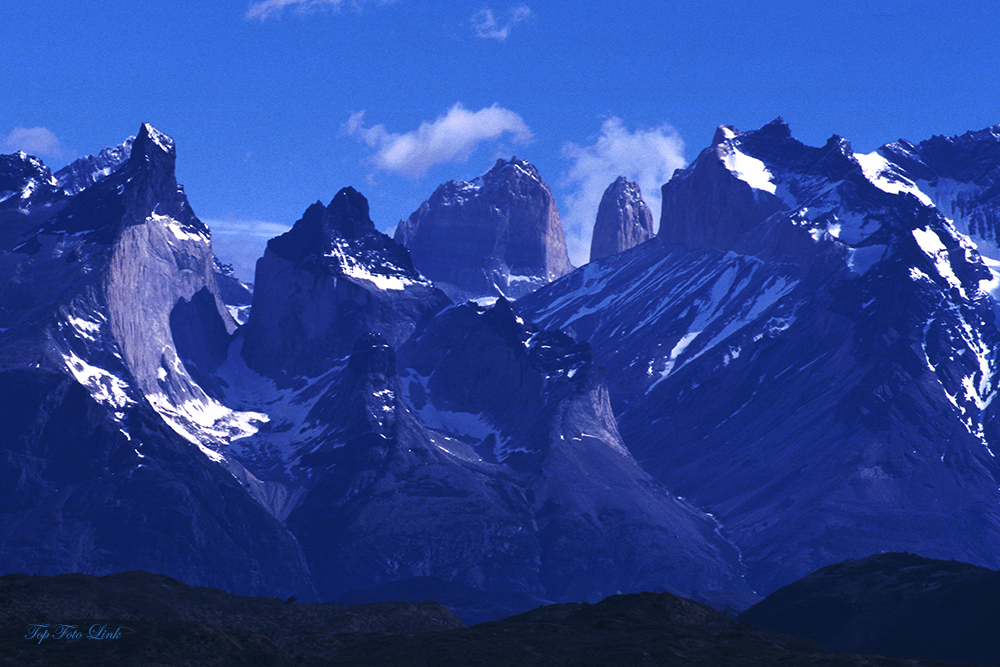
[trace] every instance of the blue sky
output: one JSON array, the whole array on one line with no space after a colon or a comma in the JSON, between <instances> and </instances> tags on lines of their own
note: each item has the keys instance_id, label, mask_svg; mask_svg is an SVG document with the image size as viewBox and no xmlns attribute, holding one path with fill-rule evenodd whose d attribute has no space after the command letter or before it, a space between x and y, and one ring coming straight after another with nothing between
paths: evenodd
<instances>
[{"instance_id":1,"label":"blue sky","mask_svg":"<svg viewBox=\"0 0 1000 667\"><path fill-rule=\"evenodd\" d=\"M288 228L312 201L329 201L342 186L352 185L368 197L376 225L387 230L409 214L443 181L474 178L501 156L517 155L534 163L556 195L576 263L582 263L600 192L621 172L639 182L658 219L658 186L705 147L720 122L750 130L782 115L798 139L816 146L835 133L846 137L860 153L901 137L918 141L936 134L956 134L1000 123L1000 46L996 5L988 2L904 3L741 1L564 3L494 0L215 0L144 0L73 3L51 0L5 0L0 6L0 83L0 153L22 149L40 156L53 168L122 140L147 121L176 139L179 176L198 215L213 227L218 253L247 277L267 238Z\"/></svg>"}]
</instances>

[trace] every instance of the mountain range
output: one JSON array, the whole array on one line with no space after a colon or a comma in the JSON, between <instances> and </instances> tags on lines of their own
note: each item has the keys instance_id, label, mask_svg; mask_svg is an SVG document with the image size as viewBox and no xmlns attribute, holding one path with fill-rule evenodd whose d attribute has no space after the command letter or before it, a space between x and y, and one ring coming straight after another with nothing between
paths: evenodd
<instances>
[{"instance_id":1,"label":"mountain range","mask_svg":"<svg viewBox=\"0 0 1000 667\"><path fill-rule=\"evenodd\" d=\"M309 206L288 232L269 241L250 288L212 254L211 235L176 181L173 139L145 123L135 138L55 172L23 153L0 160L0 572L105 574L142 569L238 593L325 600L419 583L477 591L483 600L594 601L622 591L671 591L738 608L824 565L891 549L1000 567L1000 499L996 381L1000 127L916 144L900 141L863 156L836 135L820 148L801 145L780 118L755 132L719 127L709 147L664 185L658 233L636 186L620 178L609 186L597 215L591 263L571 267L554 198L535 167L521 159L501 160L478 180L445 183L389 237L377 230L364 195L349 187Z\"/></svg>"}]
</instances>

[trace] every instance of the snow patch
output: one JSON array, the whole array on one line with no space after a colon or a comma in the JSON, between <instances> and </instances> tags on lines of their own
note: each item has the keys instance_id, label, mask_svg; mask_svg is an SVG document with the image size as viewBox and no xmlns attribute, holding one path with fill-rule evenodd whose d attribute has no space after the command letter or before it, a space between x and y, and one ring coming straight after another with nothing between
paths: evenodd
<instances>
[{"instance_id":1,"label":"snow patch","mask_svg":"<svg viewBox=\"0 0 1000 667\"><path fill-rule=\"evenodd\" d=\"M161 132L146 122L143 126L152 142L165 152L169 153L173 153L175 149L175 145L173 139L167 135Z\"/></svg>"},{"instance_id":2,"label":"snow patch","mask_svg":"<svg viewBox=\"0 0 1000 667\"><path fill-rule=\"evenodd\" d=\"M358 280L370 283L381 290L401 291L412 285L419 284L419 281L397 274L374 273L352 256L346 253L339 244L335 244L325 256L337 259L341 273L345 276L354 280Z\"/></svg>"},{"instance_id":3,"label":"snow patch","mask_svg":"<svg viewBox=\"0 0 1000 667\"><path fill-rule=\"evenodd\" d=\"M197 399L189 399L179 404L175 404L163 393L151 393L146 397L150 404L164 419L173 430L200 449L208 458L215 462L221 462L225 457L219 452L207 447L208 442L217 446L229 444L233 441L253 435L258 431L259 425L270 420L267 414L256 412L238 412L227 407L207 396Z\"/></svg>"},{"instance_id":4,"label":"snow patch","mask_svg":"<svg viewBox=\"0 0 1000 667\"><path fill-rule=\"evenodd\" d=\"M768 192L772 194L776 194L776 185L772 182L770 173L762 161L742 153L734 147L728 150L722 158L725 167L738 178L749 184L752 188Z\"/></svg>"},{"instance_id":5,"label":"snow patch","mask_svg":"<svg viewBox=\"0 0 1000 667\"><path fill-rule=\"evenodd\" d=\"M951 267L947 248L936 233L928 227L921 229L913 229L912 234L923 252L932 259L939 274L951 285L957 289L962 297L966 297L963 286Z\"/></svg>"},{"instance_id":6,"label":"snow patch","mask_svg":"<svg viewBox=\"0 0 1000 667\"><path fill-rule=\"evenodd\" d=\"M67 369L80 384L86 388L94 399L117 410L121 410L135 403L129 396L127 392L129 384L121 378L105 370L89 364L71 351L62 356Z\"/></svg>"},{"instance_id":7,"label":"snow patch","mask_svg":"<svg viewBox=\"0 0 1000 667\"><path fill-rule=\"evenodd\" d=\"M873 152L869 154L854 154L854 158L858 161L867 180L881 190L889 194L897 194L906 193L917 197L925 206L933 207L934 205L930 197L926 194L911 180L901 175L887 159L877 152Z\"/></svg>"},{"instance_id":8,"label":"snow patch","mask_svg":"<svg viewBox=\"0 0 1000 667\"><path fill-rule=\"evenodd\" d=\"M154 223L158 224L170 232L177 239L181 241L194 241L206 244L209 240L205 233L199 230L185 228L180 222L169 216L157 214L155 211L146 220L147 223Z\"/></svg>"}]
</instances>

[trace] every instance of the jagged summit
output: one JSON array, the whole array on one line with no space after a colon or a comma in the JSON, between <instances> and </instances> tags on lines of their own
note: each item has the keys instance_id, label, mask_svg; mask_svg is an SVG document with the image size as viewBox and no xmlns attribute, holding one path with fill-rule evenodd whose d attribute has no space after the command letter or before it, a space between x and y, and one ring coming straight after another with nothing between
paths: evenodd
<instances>
[{"instance_id":1,"label":"jagged summit","mask_svg":"<svg viewBox=\"0 0 1000 667\"><path fill-rule=\"evenodd\" d=\"M757 130L741 132L721 127L716 134L716 142L662 188L663 206L658 236L666 245L695 249L713 248L761 258L795 262L801 266L845 266L855 274L863 274L886 254L884 240L899 224L899 217L891 213L892 195L904 190L915 196L912 206L931 203L928 197L910 184L886 175L881 158L854 154L849 141L835 134L821 147L808 146L793 138L786 123L779 118Z\"/></svg>"},{"instance_id":2,"label":"jagged summit","mask_svg":"<svg viewBox=\"0 0 1000 667\"><path fill-rule=\"evenodd\" d=\"M173 142L147 125L139 129L129 161L74 193L62 190L62 205L40 213L39 222L11 252L0 251L0 418L4 446L14 454L2 464L2 477L14 476L21 481L0 490L3 506L36 519L8 535L17 548L0 552L0 570L37 572L151 570L202 583L250 592L286 589L308 595L311 588L295 541L241 487L235 477L241 468L213 450L222 439L254 431L247 418L214 400L213 372L226 354L234 326L215 284L211 237L193 212L175 176ZM37 461L29 470L18 461Z\"/></svg>"},{"instance_id":3,"label":"jagged summit","mask_svg":"<svg viewBox=\"0 0 1000 667\"><path fill-rule=\"evenodd\" d=\"M326 208L319 202L312 204L288 232L269 241L264 256L257 262L254 296L243 353L250 366L271 377L313 376L326 370L335 360L348 354L358 336L371 332L383 334L393 347L403 343L421 322L448 303L447 298L415 270L407 250L377 229L369 216L368 200L351 187L340 190Z\"/></svg>"},{"instance_id":4,"label":"jagged summit","mask_svg":"<svg viewBox=\"0 0 1000 667\"><path fill-rule=\"evenodd\" d=\"M340 190L325 208L321 202L313 203L288 232L270 240L267 246L268 250L289 261L300 263L315 270L352 279L373 282L384 287L397 284L401 287L408 282L423 282L422 278L414 268L408 252L384 234L377 231L370 217L367 199L353 188L347 187Z\"/></svg>"},{"instance_id":5,"label":"jagged summit","mask_svg":"<svg viewBox=\"0 0 1000 667\"><path fill-rule=\"evenodd\" d=\"M54 173L61 188L70 195L74 195L106 177L128 162L135 136L131 136L120 144L102 149L97 156L89 155L78 159Z\"/></svg>"},{"instance_id":6,"label":"jagged summit","mask_svg":"<svg viewBox=\"0 0 1000 667\"><path fill-rule=\"evenodd\" d=\"M352 187L345 187L337 193L331 202L329 209L332 224L339 233L346 238L356 238L375 231L375 224L370 220L368 200Z\"/></svg>"},{"instance_id":7,"label":"jagged summit","mask_svg":"<svg viewBox=\"0 0 1000 667\"><path fill-rule=\"evenodd\" d=\"M594 261L603 257L625 251L646 241L654 236L652 214L642 198L641 191L637 183L630 182L623 176L619 176L604 192L598 210L591 244L590 261Z\"/></svg>"},{"instance_id":8,"label":"jagged summit","mask_svg":"<svg viewBox=\"0 0 1000 667\"><path fill-rule=\"evenodd\" d=\"M997 250L962 231L989 229L997 217L1000 162L989 157L996 138L992 131L924 144L895 144L868 155L854 154L849 141L836 135L817 148L798 142L781 122L753 131L718 130L714 142L664 186L660 241L585 268L516 302L521 316L549 328L568 328L591 345L598 365L616 370L607 381L623 438L639 460L670 488L709 507L741 547L751 583L761 593L831 561L887 550L904 550L997 566L1000 541L996 509L985 517L969 507L999 507L997 453L1000 443L997 360L997 263L983 256ZM973 154L978 166L966 172Z\"/></svg>"},{"instance_id":9,"label":"jagged summit","mask_svg":"<svg viewBox=\"0 0 1000 667\"><path fill-rule=\"evenodd\" d=\"M176 151L174 140L169 136L158 130L149 123L143 123L137 136L134 145L134 152L143 153L147 153L147 144L155 145L161 152L168 154L175 155Z\"/></svg>"},{"instance_id":10,"label":"jagged summit","mask_svg":"<svg viewBox=\"0 0 1000 667\"><path fill-rule=\"evenodd\" d=\"M485 174L471 181L451 181L442 185L407 219L397 226L395 239L410 250L416 268L455 298L505 295L513 298L568 273L572 268L568 258L564 235L554 197L534 166L513 156L509 161L501 159Z\"/></svg>"}]
</instances>

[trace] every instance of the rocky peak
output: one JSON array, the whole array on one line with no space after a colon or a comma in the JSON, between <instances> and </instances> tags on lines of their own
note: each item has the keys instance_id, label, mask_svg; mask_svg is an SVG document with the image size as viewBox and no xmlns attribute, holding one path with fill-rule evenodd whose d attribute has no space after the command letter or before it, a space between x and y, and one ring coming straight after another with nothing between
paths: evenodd
<instances>
[{"instance_id":1,"label":"rocky peak","mask_svg":"<svg viewBox=\"0 0 1000 667\"><path fill-rule=\"evenodd\" d=\"M289 231L269 241L267 248L286 260L307 264L316 271L322 271L332 275L360 276L364 274L394 276L408 280L421 280L406 250L377 230L369 215L369 207L366 198L350 186L339 191L327 208L320 202L313 203Z\"/></svg>"},{"instance_id":2,"label":"rocky peak","mask_svg":"<svg viewBox=\"0 0 1000 667\"><path fill-rule=\"evenodd\" d=\"M915 195L914 205L930 205L930 199L918 191L911 181L888 173L889 164L880 155L857 156L847 140L835 134L821 147L806 146L792 137L786 123L780 118L757 130L742 133L723 126L716 131L715 143L663 187L663 206L658 236L666 246L697 250L712 248L772 260L795 263L808 270L831 271L846 267L851 273L862 274L885 255L885 240L900 232L897 217L889 213L893 194L903 190Z\"/></svg>"},{"instance_id":3,"label":"rocky peak","mask_svg":"<svg viewBox=\"0 0 1000 667\"><path fill-rule=\"evenodd\" d=\"M358 238L376 231L375 226L370 218L368 200L352 187L346 187L339 191L332 201L328 209L331 228L344 238Z\"/></svg>"},{"instance_id":4,"label":"rocky peak","mask_svg":"<svg viewBox=\"0 0 1000 667\"><path fill-rule=\"evenodd\" d=\"M537 168L530 163L515 156L508 161L499 158L494 166L483 178L486 183L497 184L502 182L515 183L526 179L541 184L542 180Z\"/></svg>"},{"instance_id":5,"label":"rocky peak","mask_svg":"<svg viewBox=\"0 0 1000 667\"><path fill-rule=\"evenodd\" d=\"M0 208L26 208L38 200L48 198L58 192L58 183L50 170L39 158L21 152L7 155L0 155Z\"/></svg>"},{"instance_id":6,"label":"rocky peak","mask_svg":"<svg viewBox=\"0 0 1000 667\"><path fill-rule=\"evenodd\" d=\"M77 194L88 187L108 176L128 162L135 137L130 137L119 145L102 149L97 156L90 155L78 159L56 172L55 177L64 191L71 195Z\"/></svg>"},{"instance_id":7,"label":"rocky peak","mask_svg":"<svg viewBox=\"0 0 1000 667\"><path fill-rule=\"evenodd\" d=\"M654 236L652 214L643 200L638 184L629 181L623 176L619 176L606 190L600 203L594 228L591 246L590 261L594 261L603 257L625 251L646 241Z\"/></svg>"},{"instance_id":8,"label":"rocky peak","mask_svg":"<svg viewBox=\"0 0 1000 667\"><path fill-rule=\"evenodd\" d=\"M395 238L410 250L416 268L456 298L505 295L514 298L569 272L572 268L568 258L564 235L554 197L534 166L514 156L510 161L500 160L485 174L471 181L459 182L451 181L440 186L409 218L398 225Z\"/></svg>"},{"instance_id":9,"label":"rocky peak","mask_svg":"<svg viewBox=\"0 0 1000 667\"><path fill-rule=\"evenodd\" d=\"M129 158L130 165L143 163L167 165L172 173L174 167L176 156L175 144L172 138L158 130L148 123L143 123L133 142Z\"/></svg>"},{"instance_id":10,"label":"rocky peak","mask_svg":"<svg viewBox=\"0 0 1000 667\"><path fill-rule=\"evenodd\" d=\"M290 231L269 241L263 258L258 261L244 356L252 367L272 377L319 374L329 368L333 361L350 353L358 337L370 332L380 333L393 347L403 343L420 323L447 304L449 300L416 272L407 250L376 229L369 216L368 201L353 188L341 189L326 208L318 202L310 206Z\"/></svg>"}]
</instances>

